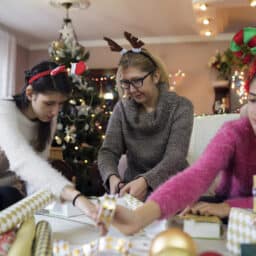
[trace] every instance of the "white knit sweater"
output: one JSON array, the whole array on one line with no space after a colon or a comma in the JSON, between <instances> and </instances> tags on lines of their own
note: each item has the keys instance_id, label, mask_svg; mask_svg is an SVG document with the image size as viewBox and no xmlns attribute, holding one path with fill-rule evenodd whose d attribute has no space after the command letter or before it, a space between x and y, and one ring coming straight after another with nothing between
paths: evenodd
<instances>
[{"instance_id":1,"label":"white knit sweater","mask_svg":"<svg viewBox=\"0 0 256 256\"><path fill-rule=\"evenodd\" d=\"M10 100L0 100L0 146L5 152L10 164L10 169L16 173L21 179L25 181L28 194L30 194L40 189L49 189L56 197L60 197L61 191L65 185L72 184L48 163L47 163L46 159L49 153L50 143L42 153L37 153L31 145L33 145L33 141L35 141L38 123L30 120L20 112L20 111L16 106L15 102ZM56 123L56 121L52 123Z\"/></svg>"}]
</instances>

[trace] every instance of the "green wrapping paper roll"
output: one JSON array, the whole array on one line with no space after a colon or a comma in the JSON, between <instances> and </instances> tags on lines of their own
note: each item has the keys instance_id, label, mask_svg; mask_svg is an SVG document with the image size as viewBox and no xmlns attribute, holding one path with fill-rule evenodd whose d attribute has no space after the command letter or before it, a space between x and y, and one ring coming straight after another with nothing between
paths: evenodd
<instances>
[{"instance_id":1,"label":"green wrapping paper roll","mask_svg":"<svg viewBox=\"0 0 256 256\"><path fill-rule=\"evenodd\" d=\"M51 228L50 224L46 221L39 221L36 226L35 237L33 247L32 255L35 256L51 256L52 254L52 243L53 245L52 239L52 235Z\"/></svg>"},{"instance_id":2,"label":"green wrapping paper roll","mask_svg":"<svg viewBox=\"0 0 256 256\"><path fill-rule=\"evenodd\" d=\"M53 196L50 191L46 190L41 190L30 196L29 196L5 209L0 212L0 234L1 234L15 227L27 219L31 216L33 216L35 212L43 208L53 200Z\"/></svg>"},{"instance_id":3,"label":"green wrapping paper roll","mask_svg":"<svg viewBox=\"0 0 256 256\"><path fill-rule=\"evenodd\" d=\"M17 236L8 253L8 256L16 256L20 255L25 256L31 256L32 246L33 241L35 233L35 229L36 225L35 226L35 221L34 217L32 217L23 222L21 226L17 232Z\"/></svg>"}]
</instances>

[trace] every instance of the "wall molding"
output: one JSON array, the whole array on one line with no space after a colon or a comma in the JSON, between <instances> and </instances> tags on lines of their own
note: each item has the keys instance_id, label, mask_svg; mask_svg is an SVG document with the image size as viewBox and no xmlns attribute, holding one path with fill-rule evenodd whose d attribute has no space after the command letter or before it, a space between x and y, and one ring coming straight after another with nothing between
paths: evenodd
<instances>
[{"instance_id":1,"label":"wall molding","mask_svg":"<svg viewBox=\"0 0 256 256\"><path fill-rule=\"evenodd\" d=\"M188 36L190 35L182 36L169 36L149 37L145 37L139 38L143 41L148 45L153 44L168 44L189 43L214 42L223 41L230 41L235 33L223 33L215 36L209 37L194 35ZM84 41L80 41L81 44L86 47L106 47L107 45L105 41L103 40L86 40ZM50 43L36 44L32 44L28 45L23 42L20 45L27 49L32 51L41 50L47 50L49 46ZM128 45L128 42L124 39L113 39L117 42L122 45Z\"/></svg>"}]
</instances>

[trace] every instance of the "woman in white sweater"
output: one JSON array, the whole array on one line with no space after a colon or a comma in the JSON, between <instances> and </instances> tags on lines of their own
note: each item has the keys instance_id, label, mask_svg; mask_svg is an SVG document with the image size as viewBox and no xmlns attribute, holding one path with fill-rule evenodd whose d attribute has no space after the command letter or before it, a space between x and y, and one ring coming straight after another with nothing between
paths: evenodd
<instances>
[{"instance_id":1,"label":"woman in white sweater","mask_svg":"<svg viewBox=\"0 0 256 256\"><path fill-rule=\"evenodd\" d=\"M58 198L62 200L73 201L72 203L87 213L94 206L81 193L74 188L73 184L64 177L47 162L49 150L56 125L56 118L62 105L69 97L72 89L65 66L58 66L52 62L45 61L35 66L29 71L26 72L25 79L25 86L20 94L15 95L12 100L0 100L0 148L4 153L9 162L10 168L20 179L25 182L26 193L30 194L40 189L48 189ZM2 209L18 200L23 196L14 188L2 187L0 190L0 206ZM10 199L6 198L9 194Z\"/></svg>"}]
</instances>

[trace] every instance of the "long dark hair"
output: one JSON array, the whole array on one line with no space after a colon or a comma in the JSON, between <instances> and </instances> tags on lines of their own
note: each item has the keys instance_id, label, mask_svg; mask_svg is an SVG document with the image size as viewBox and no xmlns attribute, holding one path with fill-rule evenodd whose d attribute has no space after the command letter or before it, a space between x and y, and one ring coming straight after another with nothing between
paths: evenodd
<instances>
[{"instance_id":1,"label":"long dark hair","mask_svg":"<svg viewBox=\"0 0 256 256\"><path fill-rule=\"evenodd\" d=\"M48 75L43 76L36 80L32 82L33 93L43 93L41 94L52 92L57 92L62 94L68 96L70 95L72 90L72 86L67 74L62 72L54 76ZM48 61L44 61L34 66L31 70L25 71L25 85L21 93L13 96L17 107L21 110L28 108L30 103L26 96L26 89L29 83L30 78L39 73L56 68L58 66L56 63ZM34 148L36 151L41 152L45 149L46 145L49 143L51 134L51 122L43 122L38 120L39 123L38 128L37 139Z\"/></svg>"}]
</instances>

